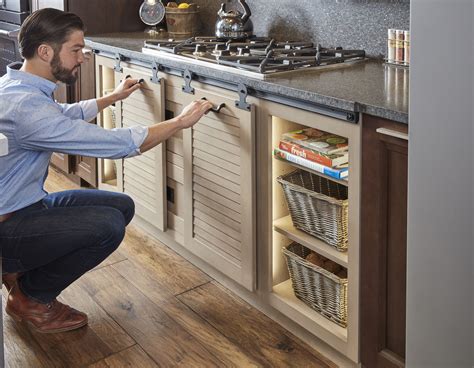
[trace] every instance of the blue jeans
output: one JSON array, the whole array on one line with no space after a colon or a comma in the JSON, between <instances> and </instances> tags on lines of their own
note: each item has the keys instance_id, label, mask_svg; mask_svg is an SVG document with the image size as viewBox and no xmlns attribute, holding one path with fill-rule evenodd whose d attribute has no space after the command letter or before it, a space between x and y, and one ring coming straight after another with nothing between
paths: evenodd
<instances>
[{"instance_id":1,"label":"blue jeans","mask_svg":"<svg viewBox=\"0 0 474 368\"><path fill-rule=\"evenodd\" d=\"M135 206L133 200L125 194L96 190L73 190L50 194L40 201L16 212L7 220L0 224L0 245L1 243L3 273L25 272L18 282L21 290L29 297L43 303L48 303L55 299L63 290L85 273L99 264L118 248L125 234L125 226L133 219Z\"/></svg>"}]
</instances>

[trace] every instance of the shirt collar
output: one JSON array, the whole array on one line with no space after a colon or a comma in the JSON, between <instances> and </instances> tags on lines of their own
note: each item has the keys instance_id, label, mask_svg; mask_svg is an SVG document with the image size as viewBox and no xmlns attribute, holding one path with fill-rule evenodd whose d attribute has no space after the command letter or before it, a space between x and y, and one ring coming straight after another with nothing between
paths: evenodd
<instances>
[{"instance_id":1,"label":"shirt collar","mask_svg":"<svg viewBox=\"0 0 474 368\"><path fill-rule=\"evenodd\" d=\"M39 88L40 90L48 96L51 96L57 87L57 84L53 82L39 76L26 72L19 70L23 64L21 62L17 62L11 64L7 66L7 74L10 79L18 80L29 85Z\"/></svg>"}]
</instances>

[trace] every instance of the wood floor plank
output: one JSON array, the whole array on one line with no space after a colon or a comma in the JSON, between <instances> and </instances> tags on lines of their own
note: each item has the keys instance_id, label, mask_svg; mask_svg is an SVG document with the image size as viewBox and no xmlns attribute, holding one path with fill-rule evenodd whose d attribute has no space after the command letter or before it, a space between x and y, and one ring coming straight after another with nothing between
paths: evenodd
<instances>
[{"instance_id":1,"label":"wood floor plank","mask_svg":"<svg viewBox=\"0 0 474 368\"><path fill-rule=\"evenodd\" d=\"M136 266L128 260L114 265L113 268L136 287L144 293L148 298L161 307L166 314L185 329L208 350L214 354L226 367L254 367L258 366L255 361L248 357L244 351L230 341L217 330L189 308L173 296L166 286L160 283L160 275L152 271L142 272L136 272Z\"/></svg>"},{"instance_id":2,"label":"wood floor plank","mask_svg":"<svg viewBox=\"0 0 474 368\"><path fill-rule=\"evenodd\" d=\"M145 368L154 368L159 366L141 349L139 345L135 345L131 347L118 353L112 355L96 363L89 366L88 368L124 368L128 367Z\"/></svg>"},{"instance_id":3,"label":"wood floor plank","mask_svg":"<svg viewBox=\"0 0 474 368\"><path fill-rule=\"evenodd\" d=\"M87 286L83 283L82 279L79 279L67 289L62 292L59 299L63 302L68 304L77 309L87 314L89 319L88 324L88 328L92 329L112 353L119 352L136 344L136 343L92 298L86 291Z\"/></svg>"},{"instance_id":4,"label":"wood floor plank","mask_svg":"<svg viewBox=\"0 0 474 368\"><path fill-rule=\"evenodd\" d=\"M119 274L130 282L151 300L158 305L174 297L172 292L164 281L161 273L151 268L146 268L142 269L142 272L137 272L137 264L132 260L127 260L112 266Z\"/></svg>"},{"instance_id":5,"label":"wood floor plank","mask_svg":"<svg viewBox=\"0 0 474 368\"><path fill-rule=\"evenodd\" d=\"M119 247L116 251L115 251L104 260L101 264L97 265L94 269L96 269L104 267L123 261L127 259L126 255L123 252Z\"/></svg>"},{"instance_id":6,"label":"wood floor plank","mask_svg":"<svg viewBox=\"0 0 474 368\"><path fill-rule=\"evenodd\" d=\"M77 330L62 333L46 334L32 333L34 338L53 361L61 363L60 367L77 368L86 366L111 354L112 352L97 335L93 330L86 326Z\"/></svg>"},{"instance_id":7,"label":"wood floor plank","mask_svg":"<svg viewBox=\"0 0 474 368\"><path fill-rule=\"evenodd\" d=\"M208 351L184 329L167 315L154 303L111 267L105 267L89 273L83 277L88 292L99 305L109 313L112 317L146 352L159 366L174 366L182 361L187 361L198 366L222 367L222 363Z\"/></svg>"},{"instance_id":8,"label":"wood floor plank","mask_svg":"<svg viewBox=\"0 0 474 368\"><path fill-rule=\"evenodd\" d=\"M179 295L178 299L194 311L235 344L239 346L253 359L263 366L272 367L330 367L322 359L311 352L311 348L273 321L244 302L215 282L211 282Z\"/></svg>"},{"instance_id":9,"label":"wood floor plank","mask_svg":"<svg viewBox=\"0 0 474 368\"><path fill-rule=\"evenodd\" d=\"M173 251L156 240L148 236L135 226L131 225L127 228L127 232L123 246L120 248L125 256L141 264L144 269L153 270L158 278L162 281L162 284L166 284L174 295L178 294L210 281L210 277Z\"/></svg>"}]
</instances>

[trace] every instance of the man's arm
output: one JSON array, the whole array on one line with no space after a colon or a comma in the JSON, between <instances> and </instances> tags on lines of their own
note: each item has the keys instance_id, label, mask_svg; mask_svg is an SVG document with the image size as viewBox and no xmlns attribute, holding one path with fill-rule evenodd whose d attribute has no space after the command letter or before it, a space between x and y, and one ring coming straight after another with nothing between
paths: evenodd
<instances>
[{"instance_id":1,"label":"man's arm","mask_svg":"<svg viewBox=\"0 0 474 368\"><path fill-rule=\"evenodd\" d=\"M199 100L193 102L184 108L181 114L174 118L162 122L156 123L148 127L148 135L140 147L140 152L143 153L165 141L179 130L193 126L198 120L214 106L207 100ZM126 98L141 87L140 79L125 78L112 93L96 100L99 112L108 106L118 101Z\"/></svg>"},{"instance_id":2,"label":"man's arm","mask_svg":"<svg viewBox=\"0 0 474 368\"><path fill-rule=\"evenodd\" d=\"M141 87L140 80L128 78L122 81L112 93L103 97L97 99L93 99L71 104L59 103L58 104L64 114L72 119L81 119L86 121L90 121L95 118L98 113L107 107L120 100L127 98L132 93Z\"/></svg>"}]
</instances>

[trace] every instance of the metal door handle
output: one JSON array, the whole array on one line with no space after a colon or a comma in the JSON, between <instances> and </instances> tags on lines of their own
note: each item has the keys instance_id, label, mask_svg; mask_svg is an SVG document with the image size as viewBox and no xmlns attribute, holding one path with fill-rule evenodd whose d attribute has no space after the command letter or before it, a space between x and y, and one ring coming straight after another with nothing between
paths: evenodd
<instances>
[{"instance_id":1,"label":"metal door handle","mask_svg":"<svg viewBox=\"0 0 474 368\"><path fill-rule=\"evenodd\" d=\"M19 31L19 30L8 31L3 29L0 29L0 34L1 36L5 36L12 39L16 39L18 35Z\"/></svg>"},{"instance_id":2,"label":"metal door handle","mask_svg":"<svg viewBox=\"0 0 474 368\"><path fill-rule=\"evenodd\" d=\"M377 128L376 131L377 133L390 136L408 141L409 139L409 138L408 134L394 130L389 129L385 128Z\"/></svg>"},{"instance_id":3,"label":"metal door handle","mask_svg":"<svg viewBox=\"0 0 474 368\"><path fill-rule=\"evenodd\" d=\"M209 110L212 111L216 113L219 113L221 109L225 107L226 106L225 103L220 103L222 104L219 104L216 108L214 107ZM207 100L207 98L205 97L200 98L203 100Z\"/></svg>"}]
</instances>

